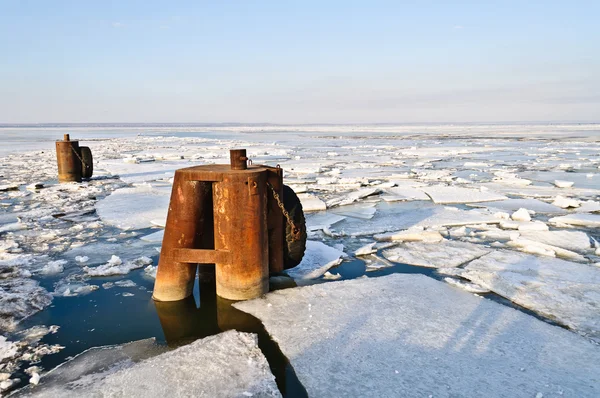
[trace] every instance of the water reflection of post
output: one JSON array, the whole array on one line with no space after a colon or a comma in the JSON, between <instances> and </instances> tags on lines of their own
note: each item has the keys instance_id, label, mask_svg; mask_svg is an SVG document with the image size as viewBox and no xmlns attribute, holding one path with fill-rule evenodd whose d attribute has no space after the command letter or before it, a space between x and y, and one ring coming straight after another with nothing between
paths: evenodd
<instances>
[{"instance_id":1,"label":"water reflection of post","mask_svg":"<svg viewBox=\"0 0 600 398\"><path fill-rule=\"evenodd\" d=\"M216 300L217 318L218 327L222 332L234 329L240 331L251 333L259 333L264 330L262 323L255 317L247 313L234 308L232 305L235 301L228 300L217 296Z\"/></svg>"},{"instance_id":2,"label":"water reflection of post","mask_svg":"<svg viewBox=\"0 0 600 398\"><path fill-rule=\"evenodd\" d=\"M217 321L216 295L214 281L214 265L211 273L211 267L204 266L200 267L203 271L200 280L200 297L201 305L198 309L193 295L182 300L169 302L164 302L154 301L156 309L167 344L172 347L178 347L192 342L197 339L216 334L220 332Z\"/></svg>"}]
</instances>

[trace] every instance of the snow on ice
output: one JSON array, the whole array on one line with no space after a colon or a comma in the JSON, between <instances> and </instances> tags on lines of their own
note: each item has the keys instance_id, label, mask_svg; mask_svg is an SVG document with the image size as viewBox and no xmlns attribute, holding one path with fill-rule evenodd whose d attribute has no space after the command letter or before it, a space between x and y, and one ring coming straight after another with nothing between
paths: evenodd
<instances>
[{"instance_id":1,"label":"snow on ice","mask_svg":"<svg viewBox=\"0 0 600 398\"><path fill-rule=\"evenodd\" d=\"M459 396L468 397L556 395L593 397L600 394L597 378L600 371L600 347L573 333L492 301L478 297L422 275L407 275L398 274L375 278L365 278L276 291L256 300L236 303L236 307L259 318L289 360L309 396Z\"/></svg>"},{"instance_id":2,"label":"snow on ice","mask_svg":"<svg viewBox=\"0 0 600 398\"><path fill-rule=\"evenodd\" d=\"M404 243L392 248L383 251L383 256L387 259L394 262L433 268L452 267L456 267L489 253L489 250L479 245L463 242L444 240L443 242L436 244L431 243L415 242Z\"/></svg>"},{"instance_id":3,"label":"snow on ice","mask_svg":"<svg viewBox=\"0 0 600 398\"><path fill-rule=\"evenodd\" d=\"M230 331L198 340L186 346L148 358L136 363L132 361L131 356L140 356L140 354L119 355L111 351L105 360L110 359L110 363L92 362L94 366L75 359L84 369L66 364L64 371L60 367L42 378L39 386L27 390L20 396L47 397L115 396L131 397L142 395L159 397L178 396L235 397L245 396L272 397L281 397L268 363L258 346L258 340L256 335L234 331ZM115 357L123 359L115 363ZM57 371L63 374L52 375ZM50 379L46 387L46 378Z\"/></svg>"},{"instance_id":4,"label":"snow on ice","mask_svg":"<svg viewBox=\"0 0 600 398\"><path fill-rule=\"evenodd\" d=\"M558 322L580 333L600 342L600 307L598 303L600 299L600 268L563 260L517 253L510 251L499 250L484 256L468 264L460 275L520 305Z\"/></svg>"}]
</instances>

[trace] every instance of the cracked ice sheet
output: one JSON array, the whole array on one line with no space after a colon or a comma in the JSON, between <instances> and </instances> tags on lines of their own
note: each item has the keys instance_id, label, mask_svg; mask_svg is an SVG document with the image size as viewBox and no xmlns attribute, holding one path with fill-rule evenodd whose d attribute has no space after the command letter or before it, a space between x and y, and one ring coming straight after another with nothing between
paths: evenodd
<instances>
[{"instance_id":1,"label":"cracked ice sheet","mask_svg":"<svg viewBox=\"0 0 600 398\"><path fill-rule=\"evenodd\" d=\"M152 226L151 220L166 220L170 196L171 186L158 188L148 184L144 184L133 188L121 188L114 191L111 195L96 203L96 210L102 221L107 224L115 226L122 229L139 229Z\"/></svg>"},{"instance_id":2,"label":"cracked ice sheet","mask_svg":"<svg viewBox=\"0 0 600 398\"><path fill-rule=\"evenodd\" d=\"M533 256L509 251L499 250L482 257L468 264L460 275L497 293L524 307L557 321L580 333L600 342L600 268L553 258Z\"/></svg>"},{"instance_id":3,"label":"cracked ice sheet","mask_svg":"<svg viewBox=\"0 0 600 398\"><path fill-rule=\"evenodd\" d=\"M389 208L380 208L373 219L367 221L363 220L357 221L345 220L334 225L331 230L334 235L360 236L389 233L411 228L432 228L482 224L498 224L501 220L486 211L474 210L466 211L451 207L444 207L432 205L428 202L404 202L408 205L400 208L396 204ZM423 203L420 207L408 206L413 203Z\"/></svg>"},{"instance_id":4,"label":"cracked ice sheet","mask_svg":"<svg viewBox=\"0 0 600 398\"><path fill-rule=\"evenodd\" d=\"M344 252L332 247L326 245L320 242L308 240L306 244L306 251L300 265L286 271L288 275L294 279L298 285L309 283L312 280L318 278L331 268L341 263L341 258L345 256Z\"/></svg>"},{"instance_id":5,"label":"cracked ice sheet","mask_svg":"<svg viewBox=\"0 0 600 398\"><path fill-rule=\"evenodd\" d=\"M486 190L482 191L477 189L438 185L420 188L431 197L432 201L438 204L447 204L468 203L494 201L509 199L505 196L491 191Z\"/></svg>"},{"instance_id":6,"label":"cracked ice sheet","mask_svg":"<svg viewBox=\"0 0 600 398\"><path fill-rule=\"evenodd\" d=\"M116 362L110 355L107 359L112 362L102 367L100 362L91 367L83 361L79 361L84 370L71 366L74 375L62 371L62 376L67 382L56 377L52 378L54 372L61 371L61 366L42 378L40 386L28 389L20 396L45 397L118 396L127 397L142 396L154 397L181 396L234 397L250 396L267 397L281 397L267 361L258 346L257 336L253 334L230 331L204 338L182 347L144 360L138 363L133 363L129 355L123 355L123 360ZM43 387L47 377L50 381L48 388Z\"/></svg>"},{"instance_id":7,"label":"cracked ice sheet","mask_svg":"<svg viewBox=\"0 0 600 398\"><path fill-rule=\"evenodd\" d=\"M579 214L572 214L564 216L556 217L550 219L549 222L552 223L561 223L573 225L577 226L581 226L593 228L600 228L600 214L577 213Z\"/></svg>"},{"instance_id":8,"label":"cracked ice sheet","mask_svg":"<svg viewBox=\"0 0 600 398\"><path fill-rule=\"evenodd\" d=\"M237 303L234 306L259 318L289 360L309 396L320 397L362 396L401 397L480 397L484 396L533 397L539 393L545 396L556 394L577 397L591 397L600 395L600 386L597 381L600 373L600 348L573 333L489 300L477 297L422 275L396 274L377 278L366 278L276 291L256 300Z\"/></svg>"},{"instance_id":9,"label":"cracked ice sheet","mask_svg":"<svg viewBox=\"0 0 600 398\"><path fill-rule=\"evenodd\" d=\"M591 245L589 236L585 232L579 231L571 231L561 230L559 231L529 231L521 232L521 237L545 244L576 252L586 252L591 250Z\"/></svg>"},{"instance_id":10,"label":"cracked ice sheet","mask_svg":"<svg viewBox=\"0 0 600 398\"><path fill-rule=\"evenodd\" d=\"M545 202L535 199L506 199L508 200L489 202L485 202L474 204L468 204L469 206L481 208L485 207L487 208L513 212L519 210L520 208L524 208L528 210L532 210L538 213L565 214L567 211L561 208Z\"/></svg>"},{"instance_id":11,"label":"cracked ice sheet","mask_svg":"<svg viewBox=\"0 0 600 398\"><path fill-rule=\"evenodd\" d=\"M168 179L172 177L177 169L192 166L188 160L174 161L157 161L137 163L128 163L121 159L99 160L97 167L99 169L105 169L113 175L118 175L121 180L127 183L139 183L163 179Z\"/></svg>"},{"instance_id":12,"label":"cracked ice sheet","mask_svg":"<svg viewBox=\"0 0 600 398\"><path fill-rule=\"evenodd\" d=\"M20 321L42 310L52 303L52 298L44 288L40 286L38 282L32 279L19 277L0 279L0 331L11 331L15 329Z\"/></svg>"},{"instance_id":13,"label":"cracked ice sheet","mask_svg":"<svg viewBox=\"0 0 600 398\"><path fill-rule=\"evenodd\" d=\"M480 245L465 242L444 240L440 243L428 243L414 242L404 243L392 248L383 251L383 256L387 259L394 262L426 267L433 268L440 268L457 267L469 261L471 261L490 252L491 251Z\"/></svg>"}]
</instances>

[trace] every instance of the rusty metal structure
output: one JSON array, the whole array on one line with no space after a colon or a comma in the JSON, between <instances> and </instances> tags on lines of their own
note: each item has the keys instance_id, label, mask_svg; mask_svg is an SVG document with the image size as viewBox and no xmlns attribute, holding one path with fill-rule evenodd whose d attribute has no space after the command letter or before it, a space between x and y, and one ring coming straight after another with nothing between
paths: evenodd
<instances>
[{"instance_id":1,"label":"rusty metal structure","mask_svg":"<svg viewBox=\"0 0 600 398\"><path fill-rule=\"evenodd\" d=\"M258 297L269 291L269 274L284 271L285 222L293 222L285 210L280 198L283 192L283 172L282 168L262 165L249 165L245 149L230 150L230 165L204 165L176 170L153 295L155 301L179 301L191 296L197 271L200 265L200 277L205 281L214 279L217 295L227 300L244 300Z\"/></svg>"},{"instance_id":2,"label":"rusty metal structure","mask_svg":"<svg viewBox=\"0 0 600 398\"><path fill-rule=\"evenodd\" d=\"M93 160L90 148L85 146L79 146L79 141L75 140L71 140L69 134L64 134L64 139L61 141L56 141L56 148L58 171L58 178L60 183L69 182L81 182L83 178L91 178L93 171Z\"/></svg>"}]
</instances>

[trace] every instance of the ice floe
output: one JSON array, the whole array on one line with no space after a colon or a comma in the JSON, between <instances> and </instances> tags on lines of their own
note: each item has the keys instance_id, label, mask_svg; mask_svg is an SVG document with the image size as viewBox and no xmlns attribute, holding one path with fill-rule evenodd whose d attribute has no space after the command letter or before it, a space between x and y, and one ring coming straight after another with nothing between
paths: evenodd
<instances>
[{"instance_id":1,"label":"ice floe","mask_svg":"<svg viewBox=\"0 0 600 398\"><path fill-rule=\"evenodd\" d=\"M600 214L577 213L579 214L571 214L569 215L556 217L549 219L549 223L557 223L594 228L600 227Z\"/></svg>"},{"instance_id":2,"label":"ice floe","mask_svg":"<svg viewBox=\"0 0 600 398\"><path fill-rule=\"evenodd\" d=\"M346 256L344 252L320 242L308 240L306 246L306 252L300 264L292 269L287 270L287 274L295 280L299 284L310 283L311 280L318 278L331 268L341 263L342 257Z\"/></svg>"},{"instance_id":3,"label":"ice floe","mask_svg":"<svg viewBox=\"0 0 600 398\"><path fill-rule=\"evenodd\" d=\"M303 211L307 212L324 210L327 208L326 203L314 195L306 193L302 193L297 195L302 205Z\"/></svg>"},{"instance_id":4,"label":"ice floe","mask_svg":"<svg viewBox=\"0 0 600 398\"><path fill-rule=\"evenodd\" d=\"M426 194L430 196L432 201L438 204L469 203L494 201L508 199L506 196L487 190L474 189L470 188L465 188L454 186L447 186L439 185L437 186L430 186L421 188Z\"/></svg>"},{"instance_id":5,"label":"ice floe","mask_svg":"<svg viewBox=\"0 0 600 398\"><path fill-rule=\"evenodd\" d=\"M405 243L383 251L383 256L387 259L394 262L426 267L436 268L457 267L465 263L487 254L490 250L478 245L466 242L451 241L445 240L443 242L435 244L429 243L415 242Z\"/></svg>"},{"instance_id":6,"label":"ice floe","mask_svg":"<svg viewBox=\"0 0 600 398\"><path fill-rule=\"evenodd\" d=\"M525 231L521 233L522 238L562 248L567 250L584 253L590 251L592 246L591 245L589 236L585 232L579 231L557 230L552 231L534 231L536 232Z\"/></svg>"},{"instance_id":7,"label":"ice floe","mask_svg":"<svg viewBox=\"0 0 600 398\"><path fill-rule=\"evenodd\" d=\"M535 256L502 250L498 250L469 263L460 275L491 290L518 304L565 325L600 342L600 308L597 301L600 296L600 269L592 266L553 258Z\"/></svg>"},{"instance_id":8,"label":"ice floe","mask_svg":"<svg viewBox=\"0 0 600 398\"><path fill-rule=\"evenodd\" d=\"M76 366L62 365L67 368L61 373L61 366L42 378L40 385L24 392L21 396L44 397L79 397L83 395L96 396L137 396L141 393L148 396L187 396L232 397L252 396L263 397L281 397L268 363L258 346L257 336L252 334L230 331L198 340L186 346L134 363L128 355L122 355L123 360L107 364L95 362L93 367L83 362L84 371Z\"/></svg>"},{"instance_id":9,"label":"ice floe","mask_svg":"<svg viewBox=\"0 0 600 398\"><path fill-rule=\"evenodd\" d=\"M156 188L148 184L143 184L133 188L121 188L116 190L109 196L104 199L97 202L96 209L101 219L106 223L124 229L138 229L152 226L151 220L166 220L170 196L170 189Z\"/></svg>"},{"instance_id":10,"label":"ice floe","mask_svg":"<svg viewBox=\"0 0 600 398\"><path fill-rule=\"evenodd\" d=\"M309 396L461 396L470 397L493 396L534 396L539 393L544 395L593 396L600 394L597 376L600 371L600 348L571 332L545 323L511 308L481 298L421 275L391 275L383 277L336 282L273 292L260 299L236 303L236 307L259 318L289 360Z\"/></svg>"},{"instance_id":11,"label":"ice floe","mask_svg":"<svg viewBox=\"0 0 600 398\"><path fill-rule=\"evenodd\" d=\"M144 256L130 261L123 262L120 257L113 255L106 264L96 267L82 267L88 276L102 276L123 275L128 273L132 270L142 268L145 266L152 264L152 259Z\"/></svg>"},{"instance_id":12,"label":"ice floe","mask_svg":"<svg viewBox=\"0 0 600 398\"><path fill-rule=\"evenodd\" d=\"M20 321L42 310L52 302L52 298L45 289L41 287L37 281L28 278L16 277L14 278L0 279L0 330L7 331L13 331Z\"/></svg>"},{"instance_id":13,"label":"ice floe","mask_svg":"<svg viewBox=\"0 0 600 398\"><path fill-rule=\"evenodd\" d=\"M487 207L491 209L496 209L506 211L515 211L521 208L525 208L533 211L537 213L564 214L566 211L560 207L535 199L507 199L507 200L492 202L487 202L472 204L469 206L478 207Z\"/></svg>"}]
</instances>

